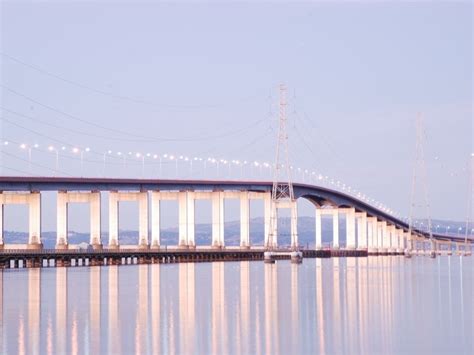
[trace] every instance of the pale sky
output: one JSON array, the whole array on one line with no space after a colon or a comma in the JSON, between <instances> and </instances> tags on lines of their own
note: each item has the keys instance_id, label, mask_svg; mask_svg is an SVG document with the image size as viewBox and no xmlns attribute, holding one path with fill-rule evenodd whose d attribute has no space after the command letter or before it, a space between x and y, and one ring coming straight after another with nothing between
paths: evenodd
<instances>
[{"instance_id":1,"label":"pale sky","mask_svg":"<svg viewBox=\"0 0 474 355\"><path fill-rule=\"evenodd\" d=\"M194 157L273 162L274 154L278 84L283 82L288 86L290 157L292 164L339 180L382 202L403 215L408 215L415 146L415 117L422 111L426 127L425 149L432 217L465 221L468 201L468 163L473 147L473 6L471 2L401 1L265 2L233 2L225 4L199 2L161 3L149 1L78 1L72 2L2 1L0 9L1 37L1 138L11 144L2 147L2 175L29 173L51 176L55 167L54 154L41 151L50 145L68 147L59 161L61 171L71 175L81 175L80 159L70 152L73 147L90 148L92 152L85 153L82 174L94 177L103 173L102 152L164 153ZM7 207L6 229L23 229L26 216L20 216L21 208ZM119 158L106 158L106 172L112 176L126 176ZM141 160L129 158L127 176L141 177ZM131 217L125 212L121 228L136 227L136 212L129 206ZM214 169L204 172L202 164L194 169L193 177L217 177ZM40 146L32 151L33 164L29 168L27 152L17 146L21 143ZM157 166L145 163L146 177L159 177ZM45 211L54 212L54 198L53 194L44 198ZM55 230L53 213L44 218L44 230ZM162 171L162 177L174 177L175 167L168 163ZM69 228L81 230L85 220L75 217ZM183 162L178 172L182 178L190 178L188 167ZM77 207L78 214L85 218L87 208ZM239 178L241 173L235 168L230 177ZM219 178L227 178L228 171L221 169ZM310 208L302 208L302 214L313 214Z\"/></svg>"}]
</instances>

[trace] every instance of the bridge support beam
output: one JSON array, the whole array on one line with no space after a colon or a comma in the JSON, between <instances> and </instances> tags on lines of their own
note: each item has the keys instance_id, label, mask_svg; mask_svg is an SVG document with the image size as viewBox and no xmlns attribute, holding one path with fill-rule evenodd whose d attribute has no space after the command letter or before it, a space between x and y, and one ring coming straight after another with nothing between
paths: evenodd
<instances>
[{"instance_id":1,"label":"bridge support beam","mask_svg":"<svg viewBox=\"0 0 474 355\"><path fill-rule=\"evenodd\" d=\"M148 192L141 192L138 194L139 212L139 248L145 248L145 249L149 247L148 232L149 234L148 227Z\"/></svg>"},{"instance_id":2,"label":"bridge support beam","mask_svg":"<svg viewBox=\"0 0 474 355\"><path fill-rule=\"evenodd\" d=\"M391 254L395 254L398 245L396 231L396 227L393 225L391 225L387 227L388 241L387 246L388 244L388 252Z\"/></svg>"},{"instance_id":3,"label":"bridge support beam","mask_svg":"<svg viewBox=\"0 0 474 355\"><path fill-rule=\"evenodd\" d=\"M57 219L56 242L56 249L68 249L68 237L67 233L68 227L67 219L68 211L68 197L66 191L58 191L57 196Z\"/></svg>"},{"instance_id":4,"label":"bridge support beam","mask_svg":"<svg viewBox=\"0 0 474 355\"><path fill-rule=\"evenodd\" d=\"M271 219L278 220L278 213L271 199L271 193L265 193L264 196L264 245L266 248L277 247L276 241L278 232L278 226L276 222L272 227ZM270 230L271 227L274 230Z\"/></svg>"},{"instance_id":5,"label":"bridge support beam","mask_svg":"<svg viewBox=\"0 0 474 355\"><path fill-rule=\"evenodd\" d=\"M386 222L377 221L377 249L379 254L380 254L386 253L386 249L385 251L384 247L383 239L384 235L384 226L386 230Z\"/></svg>"},{"instance_id":6,"label":"bridge support beam","mask_svg":"<svg viewBox=\"0 0 474 355\"><path fill-rule=\"evenodd\" d=\"M404 238L404 233L403 229L398 229L396 230L397 234L397 245L396 250L397 254L399 254L403 253L404 249L404 246L403 242Z\"/></svg>"},{"instance_id":7,"label":"bridge support beam","mask_svg":"<svg viewBox=\"0 0 474 355\"><path fill-rule=\"evenodd\" d=\"M29 217L29 235L27 249L42 249L41 234L41 194L38 192L31 192L29 193L0 193L0 249L3 249L4 245L3 236L3 217L4 205L9 204L24 204L28 205Z\"/></svg>"},{"instance_id":8,"label":"bridge support beam","mask_svg":"<svg viewBox=\"0 0 474 355\"><path fill-rule=\"evenodd\" d=\"M90 203L90 243L94 249L102 249L101 236L101 217L100 192L74 192L58 191L57 198L57 232L56 249L68 249L68 235L67 237L68 230L68 203Z\"/></svg>"},{"instance_id":9,"label":"bridge support beam","mask_svg":"<svg viewBox=\"0 0 474 355\"><path fill-rule=\"evenodd\" d=\"M4 243L3 236L4 232L3 223L4 211L3 198L3 194L0 194L0 250L3 250L4 248Z\"/></svg>"},{"instance_id":10,"label":"bridge support beam","mask_svg":"<svg viewBox=\"0 0 474 355\"><path fill-rule=\"evenodd\" d=\"M118 214L120 201L137 201L139 210L139 226L138 247L145 249L149 247L148 240L148 194L146 191L134 192L123 192L111 191L109 194L109 248L116 248L119 246L118 233L119 220Z\"/></svg>"},{"instance_id":11,"label":"bridge support beam","mask_svg":"<svg viewBox=\"0 0 474 355\"><path fill-rule=\"evenodd\" d=\"M194 192L190 191L182 191L178 193L179 211L179 248L195 248L195 199Z\"/></svg>"},{"instance_id":12,"label":"bridge support beam","mask_svg":"<svg viewBox=\"0 0 474 355\"><path fill-rule=\"evenodd\" d=\"M365 212L361 212L356 214L357 220L357 248L361 250L365 250L368 248L367 225L367 215Z\"/></svg>"},{"instance_id":13,"label":"bridge support beam","mask_svg":"<svg viewBox=\"0 0 474 355\"><path fill-rule=\"evenodd\" d=\"M346 213L346 249L355 249L356 247L356 237L355 232L356 234L355 225L355 209L353 208L347 208L349 209L344 209Z\"/></svg>"},{"instance_id":14,"label":"bridge support beam","mask_svg":"<svg viewBox=\"0 0 474 355\"><path fill-rule=\"evenodd\" d=\"M110 192L109 195L109 248L114 249L119 247L118 233L119 227L118 223L119 215L119 209L118 192Z\"/></svg>"},{"instance_id":15,"label":"bridge support beam","mask_svg":"<svg viewBox=\"0 0 474 355\"><path fill-rule=\"evenodd\" d=\"M41 194L38 192L32 192L29 196L29 230L28 249L42 249L41 236Z\"/></svg>"},{"instance_id":16,"label":"bridge support beam","mask_svg":"<svg viewBox=\"0 0 474 355\"><path fill-rule=\"evenodd\" d=\"M89 193L90 211L90 243L94 249L102 249L101 234L101 195L99 191Z\"/></svg>"},{"instance_id":17,"label":"bridge support beam","mask_svg":"<svg viewBox=\"0 0 474 355\"><path fill-rule=\"evenodd\" d=\"M297 224L298 217L297 210L297 204L296 200L290 202L290 211L291 215L290 220L291 220L291 224L290 229L291 227L291 248L294 250L298 249L299 245L298 237Z\"/></svg>"},{"instance_id":18,"label":"bridge support beam","mask_svg":"<svg viewBox=\"0 0 474 355\"><path fill-rule=\"evenodd\" d=\"M212 199L212 248L224 248L224 199L222 191L213 191L211 201Z\"/></svg>"},{"instance_id":19,"label":"bridge support beam","mask_svg":"<svg viewBox=\"0 0 474 355\"><path fill-rule=\"evenodd\" d=\"M250 248L250 210L249 193L246 191L241 191L240 194L240 244L241 248Z\"/></svg>"},{"instance_id":20,"label":"bridge support beam","mask_svg":"<svg viewBox=\"0 0 474 355\"><path fill-rule=\"evenodd\" d=\"M321 208L317 207L316 206L315 217L315 224L316 244L316 249L320 250L321 249L323 248L322 239L322 212Z\"/></svg>"},{"instance_id":21,"label":"bridge support beam","mask_svg":"<svg viewBox=\"0 0 474 355\"><path fill-rule=\"evenodd\" d=\"M408 246L408 238L409 240L408 232L406 232L402 231L401 239L400 244L401 242L401 246L400 246L403 252L405 252L407 250Z\"/></svg>"},{"instance_id":22,"label":"bridge support beam","mask_svg":"<svg viewBox=\"0 0 474 355\"><path fill-rule=\"evenodd\" d=\"M377 223L377 218L375 217L369 217L367 218L368 228L368 237L367 241L368 245L368 253L371 254L377 254L378 250L377 243L377 232L378 228Z\"/></svg>"},{"instance_id":23,"label":"bridge support beam","mask_svg":"<svg viewBox=\"0 0 474 355\"><path fill-rule=\"evenodd\" d=\"M340 246L339 241L339 210L337 207L332 210L333 228L333 248L335 249L339 249Z\"/></svg>"},{"instance_id":24,"label":"bridge support beam","mask_svg":"<svg viewBox=\"0 0 474 355\"><path fill-rule=\"evenodd\" d=\"M383 220L382 225L382 252L383 254L387 254L389 250L390 246L390 234L388 228L387 222Z\"/></svg>"},{"instance_id":25,"label":"bridge support beam","mask_svg":"<svg viewBox=\"0 0 474 355\"><path fill-rule=\"evenodd\" d=\"M160 220L161 216L160 217L161 211L161 205L160 192L152 191L151 194L151 249L160 249L160 230L161 230L160 226L161 222Z\"/></svg>"}]
</instances>

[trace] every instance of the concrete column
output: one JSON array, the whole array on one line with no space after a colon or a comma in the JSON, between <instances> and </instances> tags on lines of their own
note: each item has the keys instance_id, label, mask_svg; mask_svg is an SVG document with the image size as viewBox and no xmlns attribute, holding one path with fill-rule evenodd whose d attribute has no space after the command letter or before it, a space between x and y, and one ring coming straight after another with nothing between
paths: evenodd
<instances>
[{"instance_id":1,"label":"concrete column","mask_svg":"<svg viewBox=\"0 0 474 355\"><path fill-rule=\"evenodd\" d=\"M379 253L383 252L383 222L377 221L377 249Z\"/></svg>"},{"instance_id":2,"label":"concrete column","mask_svg":"<svg viewBox=\"0 0 474 355\"><path fill-rule=\"evenodd\" d=\"M322 216L321 209L318 207L316 207L315 225L316 237L316 249L321 249L323 248L322 241Z\"/></svg>"},{"instance_id":3,"label":"concrete column","mask_svg":"<svg viewBox=\"0 0 474 355\"><path fill-rule=\"evenodd\" d=\"M220 248L224 246L224 200L222 194L222 192L218 191L214 191L212 194L212 247Z\"/></svg>"},{"instance_id":4,"label":"concrete column","mask_svg":"<svg viewBox=\"0 0 474 355\"><path fill-rule=\"evenodd\" d=\"M109 196L109 248L118 248L119 246L118 231L119 227L118 220L119 216L119 212L118 193L110 191Z\"/></svg>"},{"instance_id":5,"label":"concrete column","mask_svg":"<svg viewBox=\"0 0 474 355\"><path fill-rule=\"evenodd\" d=\"M90 204L90 243L94 249L102 249L101 234L101 197L100 192L91 192L89 196Z\"/></svg>"},{"instance_id":6,"label":"concrete column","mask_svg":"<svg viewBox=\"0 0 474 355\"><path fill-rule=\"evenodd\" d=\"M182 191L178 193L179 216L179 239L178 246L181 248L188 248L187 233L187 221L188 223L187 214L187 200L186 191Z\"/></svg>"},{"instance_id":7,"label":"concrete column","mask_svg":"<svg viewBox=\"0 0 474 355\"><path fill-rule=\"evenodd\" d=\"M271 242L269 238L270 234L270 227L272 215L272 211L271 194L270 192L264 194L264 245L267 246L267 244L271 243Z\"/></svg>"},{"instance_id":8,"label":"concrete column","mask_svg":"<svg viewBox=\"0 0 474 355\"><path fill-rule=\"evenodd\" d=\"M0 250L2 250L4 246L3 234L4 232L3 224L4 210L3 198L3 194L0 194Z\"/></svg>"},{"instance_id":9,"label":"concrete column","mask_svg":"<svg viewBox=\"0 0 474 355\"><path fill-rule=\"evenodd\" d=\"M402 237L400 243L401 243L400 247L402 250L403 252L408 246L408 239L409 235L408 232L402 232Z\"/></svg>"},{"instance_id":10,"label":"concrete column","mask_svg":"<svg viewBox=\"0 0 474 355\"><path fill-rule=\"evenodd\" d=\"M358 248L359 248L361 236L362 223L362 219L356 215L356 234L357 244Z\"/></svg>"},{"instance_id":11,"label":"concrete column","mask_svg":"<svg viewBox=\"0 0 474 355\"><path fill-rule=\"evenodd\" d=\"M160 192L153 191L151 194L151 248L156 249L160 249L160 209L161 205L160 198Z\"/></svg>"},{"instance_id":12,"label":"concrete column","mask_svg":"<svg viewBox=\"0 0 474 355\"><path fill-rule=\"evenodd\" d=\"M357 230L357 248L363 250L367 249L368 245L367 236L367 213L363 212L359 214Z\"/></svg>"},{"instance_id":13,"label":"concrete column","mask_svg":"<svg viewBox=\"0 0 474 355\"><path fill-rule=\"evenodd\" d=\"M298 217L297 212L297 204L296 199L295 201L291 201L291 230L291 247L294 249L298 248L299 244L298 242L297 221ZM275 242L275 247L276 245L276 240Z\"/></svg>"},{"instance_id":14,"label":"concrete column","mask_svg":"<svg viewBox=\"0 0 474 355\"><path fill-rule=\"evenodd\" d=\"M356 247L355 225L355 209L350 207L347 211L346 216L346 248L349 249L355 249Z\"/></svg>"},{"instance_id":15,"label":"concrete column","mask_svg":"<svg viewBox=\"0 0 474 355\"><path fill-rule=\"evenodd\" d=\"M268 227L268 231L269 235L267 236L266 237L265 242L265 246L272 248L276 248L278 244L278 209L275 203L270 203L270 222Z\"/></svg>"},{"instance_id":16,"label":"concrete column","mask_svg":"<svg viewBox=\"0 0 474 355\"><path fill-rule=\"evenodd\" d=\"M394 253L396 252L396 248L395 244L396 240L395 233L395 226L393 225L389 225L391 226L387 226L387 243L386 245L389 253Z\"/></svg>"},{"instance_id":17,"label":"concrete column","mask_svg":"<svg viewBox=\"0 0 474 355\"><path fill-rule=\"evenodd\" d=\"M67 202L67 192L63 191L58 191L57 196L57 232L56 249L68 249L68 240L67 231L68 227L67 220L67 211L68 207Z\"/></svg>"},{"instance_id":18,"label":"concrete column","mask_svg":"<svg viewBox=\"0 0 474 355\"><path fill-rule=\"evenodd\" d=\"M398 253L402 253L404 249L403 244L403 235L404 237L403 229L398 229L396 230L397 234L397 241L396 252Z\"/></svg>"},{"instance_id":19,"label":"concrete column","mask_svg":"<svg viewBox=\"0 0 474 355\"><path fill-rule=\"evenodd\" d=\"M28 196L29 212L29 234L28 249L38 249L42 248L41 237L41 194L38 192L33 192Z\"/></svg>"},{"instance_id":20,"label":"concrete column","mask_svg":"<svg viewBox=\"0 0 474 355\"><path fill-rule=\"evenodd\" d=\"M368 252L372 254L377 253L377 221L376 217L369 217L368 219L367 217L368 227Z\"/></svg>"},{"instance_id":21,"label":"concrete column","mask_svg":"<svg viewBox=\"0 0 474 355\"><path fill-rule=\"evenodd\" d=\"M187 198L186 200L187 202L187 243L190 248L195 248L195 203L194 192L186 192Z\"/></svg>"},{"instance_id":22,"label":"concrete column","mask_svg":"<svg viewBox=\"0 0 474 355\"><path fill-rule=\"evenodd\" d=\"M382 246L383 252L388 252L388 250L390 246L390 235L388 231L388 229L387 222L382 222Z\"/></svg>"},{"instance_id":23,"label":"concrete column","mask_svg":"<svg viewBox=\"0 0 474 355\"><path fill-rule=\"evenodd\" d=\"M241 191L240 194L240 246L243 248L250 248L250 231L249 233L250 225L250 209L249 196L247 191Z\"/></svg>"},{"instance_id":24,"label":"concrete column","mask_svg":"<svg viewBox=\"0 0 474 355\"><path fill-rule=\"evenodd\" d=\"M337 207L332 210L333 222L333 248L335 249L339 249L340 245L339 244L339 210Z\"/></svg>"},{"instance_id":25,"label":"concrete column","mask_svg":"<svg viewBox=\"0 0 474 355\"><path fill-rule=\"evenodd\" d=\"M138 201L139 207L139 248L149 248L148 233L148 193L145 191L139 193Z\"/></svg>"}]
</instances>

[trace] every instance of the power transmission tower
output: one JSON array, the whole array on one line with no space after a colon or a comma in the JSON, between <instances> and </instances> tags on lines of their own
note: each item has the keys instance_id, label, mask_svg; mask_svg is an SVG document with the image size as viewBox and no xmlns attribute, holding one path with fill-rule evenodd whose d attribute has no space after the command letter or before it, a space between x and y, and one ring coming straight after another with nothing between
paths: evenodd
<instances>
[{"instance_id":1,"label":"power transmission tower","mask_svg":"<svg viewBox=\"0 0 474 355\"><path fill-rule=\"evenodd\" d=\"M406 252L406 256L410 256L413 246L413 242L411 238L413 230L413 217L416 200L416 190L418 179L423 189L424 201L424 206L426 210L427 223L429 239L430 239L431 249L430 256L435 258L435 245L432 232L432 225L428 189L428 180L424 154L424 142L425 134L423 122L423 117L421 113L418 113L416 121L416 138L415 159L412 182L411 199L409 221L409 236L408 247Z\"/></svg>"},{"instance_id":2,"label":"power transmission tower","mask_svg":"<svg viewBox=\"0 0 474 355\"><path fill-rule=\"evenodd\" d=\"M277 235L278 213L278 208L291 208L291 214L290 220L291 225L291 239L292 249L297 247L296 225L297 221L296 210L296 206L291 175L291 169L289 161L288 136L287 129L287 118L286 111L287 107L286 92L286 85L280 84L279 89L280 93L279 108L279 124L277 140L275 161L273 175L273 180L270 209L270 223L268 235L265 243L267 248L271 249L277 246Z\"/></svg>"},{"instance_id":3,"label":"power transmission tower","mask_svg":"<svg viewBox=\"0 0 474 355\"><path fill-rule=\"evenodd\" d=\"M465 237L464 254L466 255L470 254L470 250L468 250L468 235L472 230L471 224L472 220L472 208L474 193L474 188L473 184L474 176L474 153L471 153L471 156L468 165L467 173L469 181L468 182L468 199L466 224L465 229Z\"/></svg>"}]
</instances>

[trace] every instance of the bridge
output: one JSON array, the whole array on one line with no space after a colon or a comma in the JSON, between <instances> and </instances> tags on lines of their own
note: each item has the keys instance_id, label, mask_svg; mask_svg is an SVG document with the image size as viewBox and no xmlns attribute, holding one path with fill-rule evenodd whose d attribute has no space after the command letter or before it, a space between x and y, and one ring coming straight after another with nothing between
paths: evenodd
<instances>
[{"instance_id":1,"label":"bridge","mask_svg":"<svg viewBox=\"0 0 474 355\"><path fill-rule=\"evenodd\" d=\"M272 182L249 181L178 180L53 177L0 177L0 268L18 265L16 261L23 260L25 265L34 267L48 265L51 259L57 261L54 265L69 265L73 259L75 265L138 262L167 262L196 260L229 259L235 260L263 258L264 250L279 250L277 225L270 224L271 213L277 213L271 202ZM434 234L431 241L427 232L417 229L410 229L407 223L351 195L319 186L294 183L295 200L288 203L293 217L297 216L297 199L308 199L315 206L315 250L305 250L307 256L402 254L407 250L423 254L433 241L437 253L451 253L453 249L468 251L474 241L448 235ZM29 235L27 245L22 246L5 244L3 238L3 208L9 204L26 204L29 208ZM79 250L69 245L67 229L67 208L70 203L90 203L90 250ZM45 191L57 191L57 235L55 249L43 249L41 237L41 194ZM138 201L139 215L139 238L137 246L125 246L120 244L118 232L119 221L118 208L120 201ZM160 241L160 205L163 200L177 200L179 208L178 245L164 248ZM196 200L210 200L212 204L212 241L210 246L195 246L195 204ZM225 199L234 199L240 201L240 247L226 247L224 236ZM265 242L263 246L253 246L250 242L250 201L256 199L264 201L264 228ZM109 238L106 246L101 238L101 192L109 192ZM332 216L332 228L331 248L324 247L322 240L322 215ZM296 218L291 218L291 250L302 249L298 241ZM346 230L345 245L340 242L339 219L341 214L345 215ZM151 236L148 226L151 221Z\"/></svg>"}]
</instances>

